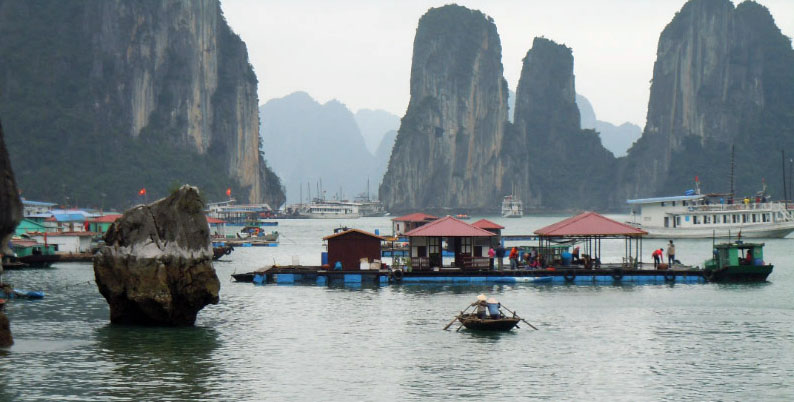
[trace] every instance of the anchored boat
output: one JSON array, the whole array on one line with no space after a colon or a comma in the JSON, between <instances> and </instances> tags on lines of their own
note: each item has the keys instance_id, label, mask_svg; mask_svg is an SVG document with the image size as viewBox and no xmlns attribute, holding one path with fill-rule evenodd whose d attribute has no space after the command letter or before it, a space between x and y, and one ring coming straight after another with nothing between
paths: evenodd
<instances>
[{"instance_id":1,"label":"anchored boat","mask_svg":"<svg viewBox=\"0 0 794 402\"><path fill-rule=\"evenodd\" d=\"M764 263L763 252L764 243L747 243L737 240L736 242L722 243L714 245L714 257L706 261L704 265L704 275L710 282L764 282L773 269L773 265Z\"/></svg>"}]
</instances>

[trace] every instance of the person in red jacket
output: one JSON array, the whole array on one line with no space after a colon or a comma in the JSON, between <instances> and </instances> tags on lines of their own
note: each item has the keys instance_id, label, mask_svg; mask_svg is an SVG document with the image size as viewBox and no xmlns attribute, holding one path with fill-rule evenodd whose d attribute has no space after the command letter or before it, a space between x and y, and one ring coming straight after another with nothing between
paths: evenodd
<instances>
[{"instance_id":1,"label":"person in red jacket","mask_svg":"<svg viewBox=\"0 0 794 402\"><path fill-rule=\"evenodd\" d=\"M515 270L518 269L518 251L517 247L513 247L510 252L509 257L511 268L511 269Z\"/></svg>"},{"instance_id":2,"label":"person in red jacket","mask_svg":"<svg viewBox=\"0 0 794 402\"><path fill-rule=\"evenodd\" d=\"M658 266L661 262L663 258L663 253L661 248L653 251L652 255L654 267L654 269L658 268Z\"/></svg>"}]
</instances>

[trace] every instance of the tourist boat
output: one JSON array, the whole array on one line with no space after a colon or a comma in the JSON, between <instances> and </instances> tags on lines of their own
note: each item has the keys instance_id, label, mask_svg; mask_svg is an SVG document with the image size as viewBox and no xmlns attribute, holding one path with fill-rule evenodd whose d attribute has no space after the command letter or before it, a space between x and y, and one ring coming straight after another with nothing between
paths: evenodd
<instances>
[{"instance_id":1,"label":"tourist boat","mask_svg":"<svg viewBox=\"0 0 794 402\"><path fill-rule=\"evenodd\" d=\"M632 207L632 219L631 224L649 233L645 238L726 238L740 236L746 238L782 238L794 231L794 218L786 203L771 201L764 191L760 191L756 196L734 199L728 194L700 194L699 182L696 181L696 190L687 190L686 195L626 200Z\"/></svg>"},{"instance_id":2,"label":"tourist boat","mask_svg":"<svg viewBox=\"0 0 794 402\"><path fill-rule=\"evenodd\" d=\"M477 314L462 314L458 316L458 320L465 328L472 330L495 331L508 331L516 327L520 320L520 318L502 316L498 318L480 318L475 315Z\"/></svg>"},{"instance_id":3,"label":"tourist boat","mask_svg":"<svg viewBox=\"0 0 794 402\"><path fill-rule=\"evenodd\" d=\"M714 244L714 257L706 261L704 265L704 277L710 282L750 282L755 281L764 282L773 269L773 265L765 263L763 259L763 249L764 243L744 243L741 239L734 242Z\"/></svg>"},{"instance_id":4,"label":"tourist boat","mask_svg":"<svg viewBox=\"0 0 794 402\"><path fill-rule=\"evenodd\" d=\"M523 216L523 212L522 201L518 199L518 197L514 195L508 195L504 197L502 204L501 212L502 217L507 218L520 218Z\"/></svg>"},{"instance_id":5,"label":"tourist boat","mask_svg":"<svg viewBox=\"0 0 794 402\"><path fill-rule=\"evenodd\" d=\"M267 232L261 228L257 226L246 226L241 229L237 234L237 238L242 239L255 239L267 241L274 242L278 241L279 235L278 231Z\"/></svg>"},{"instance_id":6,"label":"tourist boat","mask_svg":"<svg viewBox=\"0 0 794 402\"><path fill-rule=\"evenodd\" d=\"M359 203L343 201L330 201L319 199L315 199L312 203L301 206L298 213L301 217L316 219L355 219L361 216Z\"/></svg>"}]
</instances>

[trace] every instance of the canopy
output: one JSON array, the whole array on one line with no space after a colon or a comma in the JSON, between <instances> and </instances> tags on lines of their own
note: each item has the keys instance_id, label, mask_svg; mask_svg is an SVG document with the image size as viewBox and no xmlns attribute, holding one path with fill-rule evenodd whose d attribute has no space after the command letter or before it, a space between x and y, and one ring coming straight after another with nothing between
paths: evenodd
<instances>
[{"instance_id":1,"label":"canopy","mask_svg":"<svg viewBox=\"0 0 794 402\"><path fill-rule=\"evenodd\" d=\"M433 221L410 231L404 234L404 236L411 237L488 237L495 236L494 233L474 226L450 216Z\"/></svg>"},{"instance_id":2,"label":"canopy","mask_svg":"<svg viewBox=\"0 0 794 402\"><path fill-rule=\"evenodd\" d=\"M647 232L629 225L608 218L595 212L588 211L575 216L537 230L533 232L540 236L555 237L616 236L622 236L641 237L648 234Z\"/></svg>"}]
</instances>

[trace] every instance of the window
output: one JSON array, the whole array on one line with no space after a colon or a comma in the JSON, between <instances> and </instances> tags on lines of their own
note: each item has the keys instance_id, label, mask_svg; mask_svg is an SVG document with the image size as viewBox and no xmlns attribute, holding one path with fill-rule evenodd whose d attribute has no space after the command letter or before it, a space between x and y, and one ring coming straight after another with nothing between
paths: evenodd
<instances>
[{"instance_id":1,"label":"window","mask_svg":"<svg viewBox=\"0 0 794 402\"><path fill-rule=\"evenodd\" d=\"M742 223L747 223L748 219L746 218L748 218L747 214L742 214Z\"/></svg>"},{"instance_id":2,"label":"window","mask_svg":"<svg viewBox=\"0 0 794 402\"><path fill-rule=\"evenodd\" d=\"M664 207L665 206L665 202L661 202L661 207Z\"/></svg>"},{"instance_id":3,"label":"window","mask_svg":"<svg viewBox=\"0 0 794 402\"><path fill-rule=\"evenodd\" d=\"M472 253L472 238L470 237L465 237L461 238L461 253L465 255L471 255Z\"/></svg>"},{"instance_id":4,"label":"window","mask_svg":"<svg viewBox=\"0 0 794 402\"><path fill-rule=\"evenodd\" d=\"M693 224L698 224L700 223L699 218L698 216L694 215L692 217Z\"/></svg>"},{"instance_id":5,"label":"window","mask_svg":"<svg viewBox=\"0 0 794 402\"><path fill-rule=\"evenodd\" d=\"M676 204L676 202L674 201L672 201L672 206L675 206Z\"/></svg>"},{"instance_id":6,"label":"window","mask_svg":"<svg viewBox=\"0 0 794 402\"><path fill-rule=\"evenodd\" d=\"M752 214L752 221L753 223L757 222L757 214Z\"/></svg>"},{"instance_id":7,"label":"window","mask_svg":"<svg viewBox=\"0 0 794 402\"><path fill-rule=\"evenodd\" d=\"M675 219L675 224L676 226L680 226L681 224L681 218L680 216L676 216Z\"/></svg>"},{"instance_id":8,"label":"window","mask_svg":"<svg viewBox=\"0 0 794 402\"><path fill-rule=\"evenodd\" d=\"M440 249L440 238L436 237L429 237L428 240L428 250L430 255L436 254L440 254L441 250Z\"/></svg>"},{"instance_id":9,"label":"window","mask_svg":"<svg viewBox=\"0 0 794 402\"><path fill-rule=\"evenodd\" d=\"M727 224L728 222L728 215L723 215L723 219L722 223Z\"/></svg>"},{"instance_id":10,"label":"window","mask_svg":"<svg viewBox=\"0 0 794 402\"><path fill-rule=\"evenodd\" d=\"M704 217L704 224L710 224L711 222L711 216L707 215L705 216Z\"/></svg>"}]
</instances>

